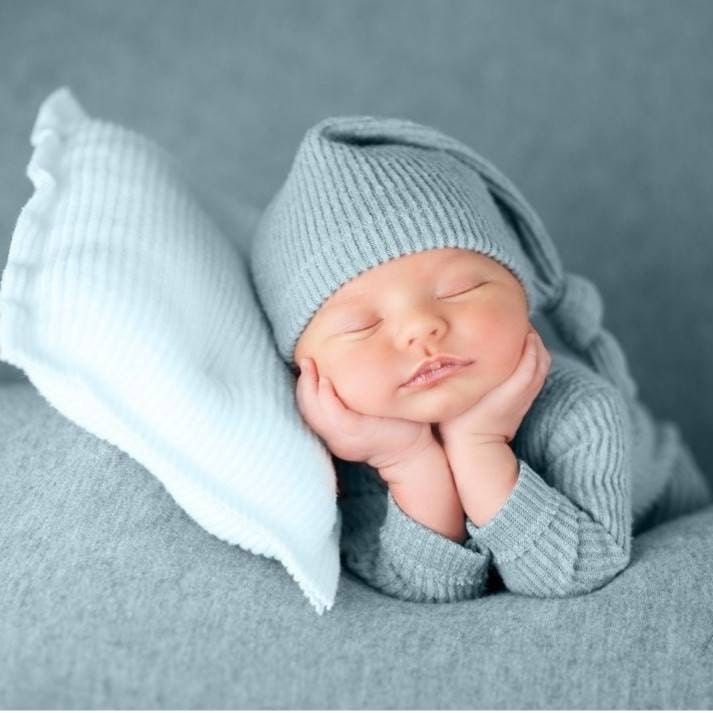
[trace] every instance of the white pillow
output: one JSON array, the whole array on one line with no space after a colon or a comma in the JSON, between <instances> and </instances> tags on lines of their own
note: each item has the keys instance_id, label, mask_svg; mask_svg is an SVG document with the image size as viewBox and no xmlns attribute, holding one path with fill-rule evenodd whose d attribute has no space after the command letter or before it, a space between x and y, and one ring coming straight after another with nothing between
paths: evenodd
<instances>
[{"instance_id":1,"label":"white pillow","mask_svg":"<svg viewBox=\"0 0 713 713\"><path fill-rule=\"evenodd\" d=\"M341 515L336 503L335 470L330 453L301 418L294 400L294 377L279 356L238 247L216 228L197 201L174 159L156 143L120 126L88 117L67 87L60 87L42 103L30 139L35 148L26 171L36 189L18 217L0 287L0 358L20 368L53 407L83 428L124 451L156 476L175 500L195 521L215 536L282 563L320 615L334 604L340 570L339 545Z\"/></svg>"}]
</instances>

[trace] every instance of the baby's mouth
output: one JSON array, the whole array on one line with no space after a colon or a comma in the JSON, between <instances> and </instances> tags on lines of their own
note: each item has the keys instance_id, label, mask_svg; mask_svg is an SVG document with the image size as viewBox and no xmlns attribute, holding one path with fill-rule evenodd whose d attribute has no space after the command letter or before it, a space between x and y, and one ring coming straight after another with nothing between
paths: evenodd
<instances>
[{"instance_id":1,"label":"baby's mouth","mask_svg":"<svg viewBox=\"0 0 713 713\"><path fill-rule=\"evenodd\" d=\"M415 377L403 385L404 388L415 389L415 388L429 386L438 383L473 364L473 361L462 364L449 363L423 373Z\"/></svg>"}]
</instances>

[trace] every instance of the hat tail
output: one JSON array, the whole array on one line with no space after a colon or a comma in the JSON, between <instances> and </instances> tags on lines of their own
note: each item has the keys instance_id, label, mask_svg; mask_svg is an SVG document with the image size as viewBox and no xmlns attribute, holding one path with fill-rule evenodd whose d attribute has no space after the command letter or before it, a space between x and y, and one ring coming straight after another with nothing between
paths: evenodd
<instances>
[{"instance_id":1,"label":"hat tail","mask_svg":"<svg viewBox=\"0 0 713 713\"><path fill-rule=\"evenodd\" d=\"M598 373L605 377L631 399L636 399L639 387L631 376L627 359L619 341L602 325L604 310L601 296L595 285L585 277L572 273L566 273L564 278L560 295L547 310L547 314L553 326L564 342L579 354Z\"/></svg>"}]
</instances>

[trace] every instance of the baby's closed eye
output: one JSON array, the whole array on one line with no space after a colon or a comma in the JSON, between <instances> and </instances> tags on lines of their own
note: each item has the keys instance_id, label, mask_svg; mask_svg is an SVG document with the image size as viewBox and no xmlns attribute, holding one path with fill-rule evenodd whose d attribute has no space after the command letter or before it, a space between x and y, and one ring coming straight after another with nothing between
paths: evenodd
<instances>
[{"instance_id":1,"label":"baby's closed eye","mask_svg":"<svg viewBox=\"0 0 713 713\"><path fill-rule=\"evenodd\" d=\"M372 328L378 325L382 320L378 320L377 322L371 323L365 326L353 328L343 332L347 334L353 333L362 332Z\"/></svg>"},{"instance_id":2,"label":"baby's closed eye","mask_svg":"<svg viewBox=\"0 0 713 713\"><path fill-rule=\"evenodd\" d=\"M463 289L457 290L454 292L450 292L446 295L441 298L443 299L458 296L472 291L478 288L487 283L483 282L474 285L470 287Z\"/></svg>"}]
</instances>

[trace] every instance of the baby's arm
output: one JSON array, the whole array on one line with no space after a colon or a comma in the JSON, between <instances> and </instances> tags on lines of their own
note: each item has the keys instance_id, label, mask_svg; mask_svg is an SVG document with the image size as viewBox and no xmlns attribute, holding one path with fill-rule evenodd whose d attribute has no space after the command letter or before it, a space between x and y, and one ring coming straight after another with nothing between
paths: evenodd
<instances>
[{"instance_id":1,"label":"baby's arm","mask_svg":"<svg viewBox=\"0 0 713 713\"><path fill-rule=\"evenodd\" d=\"M453 601L480 596L485 586L491 557L464 547L464 514L456 493L447 461L430 425L399 419L374 417L351 410L341 399L332 385L318 376L312 360L306 359L297 386L297 403L306 422L325 442L341 470L353 471L356 463L357 475L344 491L345 479L339 476L339 502L343 516L340 546L347 567L380 591L395 597L412 601ZM374 487L373 480L380 481L376 468L383 468L381 477L393 487L385 497L380 486ZM412 518L406 511L414 514L420 521Z\"/></svg>"},{"instance_id":2,"label":"baby's arm","mask_svg":"<svg viewBox=\"0 0 713 713\"><path fill-rule=\"evenodd\" d=\"M441 445L434 439L426 449L408 460L389 467L379 469L379 474L388 484L390 494L402 511L414 520L461 545L466 538L465 515L453 478L447 458Z\"/></svg>"},{"instance_id":3,"label":"baby's arm","mask_svg":"<svg viewBox=\"0 0 713 713\"><path fill-rule=\"evenodd\" d=\"M546 480L523 459L517 459L518 471L515 486L493 517L481 515L489 509L487 503L476 504L484 495L483 482L495 475L487 465L493 458L482 460L475 447L469 459L464 452L451 462L457 487L467 514L466 526L471 537L464 545L484 553L490 553L506 587L512 592L534 596L569 596L590 592L606 584L628 565L630 560L632 517L631 509L630 434L625 401L614 387L598 386L573 394L551 424L551 436L546 439ZM509 476L503 471L501 480L509 484Z\"/></svg>"},{"instance_id":4,"label":"baby's arm","mask_svg":"<svg viewBox=\"0 0 713 713\"><path fill-rule=\"evenodd\" d=\"M429 602L451 602L483 596L492 557L459 544L465 539L464 515L442 447L434 441L434 445L411 462L403 462L398 473L392 471L385 474L390 481L387 485L379 478L378 471L366 465L337 460L342 485L339 499L343 520L340 546L346 567L380 591L394 597L410 601ZM400 478L400 482L393 482L392 477Z\"/></svg>"}]
</instances>

